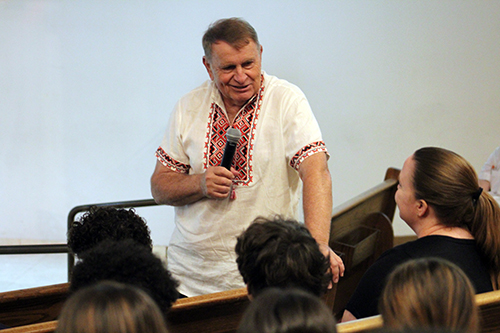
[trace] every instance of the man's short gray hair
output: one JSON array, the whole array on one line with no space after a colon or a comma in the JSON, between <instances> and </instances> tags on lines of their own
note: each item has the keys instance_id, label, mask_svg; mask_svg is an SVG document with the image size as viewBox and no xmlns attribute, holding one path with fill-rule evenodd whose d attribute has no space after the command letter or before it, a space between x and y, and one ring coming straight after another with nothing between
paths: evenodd
<instances>
[{"instance_id":1,"label":"man's short gray hair","mask_svg":"<svg viewBox=\"0 0 500 333\"><path fill-rule=\"evenodd\" d=\"M219 41L223 41L238 49L248 44L252 41L258 46L259 46L258 36L254 28L246 21L240 18L229 18L218 20L210 25L203 37L202 42L206 58L210 61L212 54L212 44L213 44Z\"/></svg>"}]
</instances>

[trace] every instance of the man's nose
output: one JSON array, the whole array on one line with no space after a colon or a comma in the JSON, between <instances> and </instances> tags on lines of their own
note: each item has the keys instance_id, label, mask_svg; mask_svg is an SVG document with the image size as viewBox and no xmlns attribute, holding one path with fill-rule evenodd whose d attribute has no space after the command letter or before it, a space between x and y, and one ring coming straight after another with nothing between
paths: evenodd
<instances>
[{"instance_id":1,"label":"man's nose","mask_svg":"<svg viewBox=\"0 0 500 333\"><path fill-rule=\"evenodd\" d=\"M237 66L235 70L235 74L234 77L237 82L242 83L245 81L246 75L244 72L243 68L241 66Z\"/></svg>"}]
</instances>

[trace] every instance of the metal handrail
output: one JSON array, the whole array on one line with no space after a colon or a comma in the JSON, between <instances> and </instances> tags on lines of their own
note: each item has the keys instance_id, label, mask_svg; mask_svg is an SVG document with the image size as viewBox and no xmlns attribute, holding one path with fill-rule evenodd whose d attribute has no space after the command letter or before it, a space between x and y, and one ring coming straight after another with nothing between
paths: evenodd
<instances>
[{"instance_id":1,"label":"metal handrail","mask_svg":"<svg viewBox=\"0 0 500 333\"><path fill-rule=\"evenodd\" d=\"M74 264L74 256L69 249L67 244L37 244L33 245L0 245L0 255L27 254L47 254L68 253L68 281L70 280L72 271ZM93 206L100 207L129 208L152 206L157 205L154 199L141 199L139 200L132 200L128 201L112 202L89 204L76 206L69 211L67 222L67 230L69 231L72 225L75 220L75 216L79 213L87 211Z\"/></svg>"},{"instance_id":2,"label":"metal handrail","mask_svg":"<svg viewBox=\"0 0 500 333\"><path fill-rule=\"evenodd\" d=\"M34 244L32 245L4 245L0 246L0 255L5 255L26 254L35 254L58 253L68 253L69 251L67 244Z\"/></svg>"}]
</instances>

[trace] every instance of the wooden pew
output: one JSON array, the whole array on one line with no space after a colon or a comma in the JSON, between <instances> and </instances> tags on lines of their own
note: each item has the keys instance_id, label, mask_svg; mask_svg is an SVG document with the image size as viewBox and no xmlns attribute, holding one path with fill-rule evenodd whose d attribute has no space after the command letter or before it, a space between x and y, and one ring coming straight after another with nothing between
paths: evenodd
<instances>
[{"instance_id":1,"label":"wooden pew","mask_svg":"<svg viewBox=\"0 0 500 333\"><path fill-rule=\"evenodd\" d=\"M330 246L334 251L342 253L346 272L337 285L332 310L336 318L340 319L347 303L365 271L383 252L393 247L394 238L392 224L396 206L394 195L397 189L399 169L389 168L386 173L384 181L334 209L331 221Z\"/></svg>"},{"instance_id":2,"label":"wooden pew","mask_svg":"<svg viewBox=\"0 0 500 333\"><path fill-rule=\"evenodd\" d=\"M356 320L344 323L337 324L337 333L361 333L368 332L375 329L382 328L383 324L382 316L378 315L374 316Z\"/></svg>"},{"instance_id":3,"label":"wooden pew","mask_svg":"<svg viewBox=\"0 0 500 333\"><path fill-rule=\"evenodd\" d=\"M50 321L49 321L33 324L15 327L2 330L2 332L9 333L54 333L57 327L57 322L56 320L52 320Z\"/></svg>"},{"instance_id":4,"label":"wooden pew","mask_svg":"<svg viewBox=\"0 0 500 333\"><path fill-rule=\"evenodd\" d=\"M481 332L485 333L500 332L500 290L476 295L476 301L479 307L481 320ZM228 294L232 300L226 304L234 304L238 307L243 303L248 303L246 296L246 292L243 288L228 292L219 293L214 294L194 297L180 300L174 304L169 317L179 317L174 309L177 308L177 312L181 312L186 309L199 310L203 308L202 304L208 304L220 302L226 302L224 293ZM206 318L189 317L177 318L176 323L171 325L171 332L234 332L237 326L236 321L230 319L231 323L227 325L223 323L216 323L215 319L213 323L208 323L206 327L200 326L207 323ZM383 327L383 321L380 315L344 323L337 324L337 333L363 333ZM47 322L6 329L1 332L7 333L53 333L57 325L57 321L49 321ZM218 320L224 321L224 313L222 316L218 315Z\"/></svg>"},{"instance_id":5,"label":"wooden pew","mask_svg":"<svg viewBox=\"0 0 500 333\"><path fill-rule=\"evenodd\" d=\"M68 295L69 283L64 283L52 285L18 290L0 293L0 323L10 327L25 325L53 320L55 320L61 311L62 306Z\"/></svg>"},{"instance_id":6,"label":"wooden pew","mask_svg":"<svg viewBox=\"0 0 500 333\"><path fill-rule=\"evenodd\" d=\"M213 333L232 332L236 331L242 315L249 303L246 287L227 291L198 296L180 299L175 303L167 314L168 329L170 333L200 333L209 332ZM45 322L6 329L2 332L9 333L18 333L22 332L35 333L45 333L54 332L57 326L57 321L53 320Z\"/></svg>"},{"instance_id":7,"label":"wooden pew","mask_svg":"<svg viewBox=\"0 0 500 333\"><path fill-rule=\"evenodd\" d=\"M396 189L399 170L390 168L386 172L385 181L378 185L336 208L333 213L330 243L333 249L346 253L346 273L339 283L324 296L325 301L330 305L335 313L340 314L364 271L385 249L392 247L393 236L391 222L394 214L395 204L393 197ZM194 318L206 321L206 326L218 332L227 332L236 327L234 323L239 320L242 310L247 306L246 291L233 291L193 297L180 300L174 305L169 316L173 330L183 332L183 327L189 327ZM16 295L19 291L13 292L9 295L4 295L4 301L18 298L18 305L8 305L3 309L0 304L0 322L10 326L26 325L56 319L67 296L68 284L42 287L27 290L25 296ZM360 238L366 235L371 239L368 244L364 243L351 251L343 243L355 240L359 243L365 240ZM218 309L223 309L229 304L229 312L223 313ZM376 229L376 235L370 232ZM215 316L212 321L209 316ZM0 303L2 303L2 298L0 294ZM200 314L202 311L208 315Z\"/></svg>"},{"instance_id":8,"label":"wooden pew","mask_svg":"<svg viewBox=\"0 0 500 333\"><path fill-rule=\"evenodd\" d=\"M476 295L476 302L479 307L480 311L481 323L481 333L487 333L500 332L500 290L496 290L498 291L489 292Z\"/></svg>"},{"instance_id":9,"label":"wooden pew","mask_svg":"<svg viewBox=\"0 0 500 333\"><path fill-rule=\"evenodd\" d=\"M481 323L480 333L493 333L500 332L500 290L494 291L475 295L477 305L479 308L479 312ZM383 322L382 317L379 315L377 316L370 317L349 322L337 324L337 333L362 333L377 329L383 326Z\"/></svg>"},{"instance_id":10,"label":"wooden pew","mask_svg":"<svg viewBox=\"0 0 500 333\"><path fill-rule=\"evenodd\" d=\"M194 332L198 333L209 332L217 333L222 332L235 332L239 324L242 315L249 303L248 295L246 288L232 290L180 299L176 302L167 314L167 319L170 333L190 333Z\"/></svg>"}]
</instances>

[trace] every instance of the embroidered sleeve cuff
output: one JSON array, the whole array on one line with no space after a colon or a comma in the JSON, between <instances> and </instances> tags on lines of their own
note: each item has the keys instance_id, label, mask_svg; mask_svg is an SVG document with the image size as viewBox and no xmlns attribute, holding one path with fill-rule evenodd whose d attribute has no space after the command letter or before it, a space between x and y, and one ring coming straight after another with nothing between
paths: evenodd
<instances>
[{"instance_id":1,"label":"embroidered sleeve cuff","mask_svg":"<svg viewBox=\"0 0 500 333\"><path fill-rule=\"evenodd\" d=\"M330 157L329 156L325 143L322 141L317 141L305 146L298 151L293 157L290 162L290 166L296 170L298 170L301 163L308 157L314 154L322 152L326 153L328 157Z\"/></svg>"},{"instance_id":2,"label":"embroidered sleeve cuff","mask_svg":"<svg viewBox=\"0 0 500 333\"><path fill-rule=\"evenodd\" d=\"M185 164L178 161L174 159L170 156L160 147L156 151L155 155L160 162L165 166L169 168L173 171L186 174L189 172L190 166L190 165Z\"/></svg>"}]
</instances>

